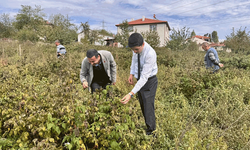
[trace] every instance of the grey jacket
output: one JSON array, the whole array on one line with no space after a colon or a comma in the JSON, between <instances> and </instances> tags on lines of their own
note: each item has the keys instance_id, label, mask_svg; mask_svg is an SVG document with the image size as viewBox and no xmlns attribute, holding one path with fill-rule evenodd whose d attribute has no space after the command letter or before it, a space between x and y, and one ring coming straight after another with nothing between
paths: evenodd
<instances>
[{"instance_id":1,"label":"grey jacket","mask_svg":"<svg viewBox=\"0 0 250 150\"><path fill-rule=\"evenodd\" d=\"M113 83L117 82L116 81L116 64L112 55L109 51L104 50L100 50L97 52L101 55L102 61L102 63L106 72L108 76L110 81ZM86 56L83 60L81 65L80 76L81 83L84 83L82 82L87 81L88 83L89 89L90 91L90 83L91 85L94 74L93 76L93 67L89 62Z\"/></svg>"}]
</instances>

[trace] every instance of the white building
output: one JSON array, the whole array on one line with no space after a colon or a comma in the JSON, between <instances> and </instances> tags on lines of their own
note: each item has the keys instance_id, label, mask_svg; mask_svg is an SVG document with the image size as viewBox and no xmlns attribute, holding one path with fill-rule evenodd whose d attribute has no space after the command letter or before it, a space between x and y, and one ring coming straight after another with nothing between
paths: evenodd
<instances>
[{"instance_id":1,"label":"white building","mask_svg":"<svg viewBox=\"0 0 250 150\"><path fill-rule=\"evenodd\" d=\"M102 46L107 45L107 41L109 40L109 41L114 39L114 37L110 36L103 35L99 34L98 37L100 38L96 41L95 41L94 45L97 45ZM84 35L85 37L84 32L82 32L78 34L78 42L81 42L81 39L84 39ZM111 44L113 44L112 42Z\"/></svg>"},{"instance_id":2,"label":"white building","mask_svg":"<svg viewBox=\"0 0 250 150\"><path fill-rule=\"evenodd\" d=\"M202 43L206 42L212 47L213 47L218 51L223 51L223 50L227 52L231 52L231 49L226 47L224 43L214 43L210 42L210 37L203 36L197 35L196 35L186 40L191 40L193 42L197 43L198 47L199 45L199 49L200 51L204 51L202 48Z\"/></svg>"},{"instance_id":3,"label":"white building","mask_svg":"<svg viewBox=\"0 0 250 150\"><path fill-rule=\"evenodd\" d=\"M210 37L203 36L197 35L194 36L189 39L193 42L195 42L199 45L203 43L204 42L208 42L210 45L211 41L210 43Z\"/></svg>"},{"instance_id":4,"label":"white building","mask_svg":"<svg viewBox=\"0 0 250 150\"><path fill-rule=\"evenodd\" d=\"M167 21L163 21L155 19L152 19L146 18L143 16L142 18L137 20L133 20L129 22L128 21L129 27L131 32L128 34L131 34L135 32L135 31L139 33L154 30L152 31L157 31L158 34L160 38L160 47L162 47L166 45L166 44L169 40L169 35L170 27ZM121 29L118 27L122 24L117 24L117 33L121 33Z\"/></svg>"}]
</instances>

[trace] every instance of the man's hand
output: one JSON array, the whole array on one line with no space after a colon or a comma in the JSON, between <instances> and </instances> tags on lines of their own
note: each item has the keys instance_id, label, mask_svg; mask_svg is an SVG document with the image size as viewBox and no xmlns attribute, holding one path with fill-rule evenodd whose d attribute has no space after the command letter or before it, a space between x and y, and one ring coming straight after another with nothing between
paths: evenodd
<instances>
[{"instance_id":1,"label":"man's hand","mask_svg":"<svg viewBox=\"0 0 250 150\"><path fill-rule=\"evenodd\" d=\"M117 83L115 82L113 83L111 84L114 85Z\"/></svg>"},{"instance_id":2,"label":"man's hand","mask_svg":"<svg viewBox=\"0 0 250 150\"><path fill-rule=\"evenodd\" d=\"M133 75L131 73L128 79L129 84L133 85L134 84L133 79Z\"/></svg>"},{"instance_id":3,"label":"man's hand","mask_svg":"<svg viewBox=\"0 0 250 150\"><path fill-rule=\"evenodd\" d=\"M122 98L120 102L124 104L128 103L131 98L132 97L128 94Z\"/></svg>"},{"instance_id":4,"label":"man's hand","mask_svg":"<svg viewBox=\"0 0 250 150\"><path fill-rule=\"evenodd\" d=\"M88 88L88 82L86 81L84 81L83 84L82 84L84 89Z\"/></svg>"},{"instance_id":5,"label":"man's hand","mask_svg":"<svg viewBox=\"0 0 250 150\"><path fill-rule=\"evenodd\" d=\"M219 66L221 67L225 66L221 63L219 63Z\"/></svg>"}]
</instances>

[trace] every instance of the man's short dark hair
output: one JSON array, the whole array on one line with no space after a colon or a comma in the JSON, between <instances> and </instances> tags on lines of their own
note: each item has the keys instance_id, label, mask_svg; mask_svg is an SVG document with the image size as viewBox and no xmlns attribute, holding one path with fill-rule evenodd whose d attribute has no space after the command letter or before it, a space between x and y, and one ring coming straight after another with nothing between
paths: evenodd
<instances>
[{"instance_id":1,"label":"man's short dark hair","mask_svg":"<svg viewBox=\"0 0 250 150\"><path fill-rule=\"evenodd\" d=\"M129 47L142 46L144 41L142 35L138 33L134 33L132 34L131 34L128 40L128 45Z\"/></svg>"},{"instance_id":2,"label":"man's short dark hair","mask_svg":"<svg viewBox=\"0 0 250 150\"><path fill-rule=\"evenodd\" d=\"M97 58L99 54L96 49L90 49L88 50L86 56L87 54L87 58L92 58L94 56Z\"/></svg>"}]
</instances>

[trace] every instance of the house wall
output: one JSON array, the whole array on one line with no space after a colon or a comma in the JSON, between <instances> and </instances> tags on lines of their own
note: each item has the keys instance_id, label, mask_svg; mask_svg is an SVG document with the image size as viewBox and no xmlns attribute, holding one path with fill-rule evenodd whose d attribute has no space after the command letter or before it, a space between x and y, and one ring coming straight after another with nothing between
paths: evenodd
<instances>
[{"instance_id":1,"label":"house wall","mask_svg":"<svg viewBox=\"0 0 250 150\"><path fill-rule=\"evenodd\" d=\"M84 39L84 33L83 32L79 34L78 35L78 42L81 42L81 39Z\"/></svg>"},{"instance_id":2,"label":"house wall","mask_svg":"<svg viewBox=\"0 0 250 150\"><path fill-rule=\"evenodd\" d=\"M202 39L196 38L197 37L193 38L192 37L191 41L196 42L198 45L203 43L206 42L208 42ZM210 43L209 41L208 43Z\"/></svg>"},{"instance_id":3,"label":"house wall","mask_svg":"<svg viewBox=\"0 0 250 150\"><path fill-rule=\"evenodd\" d=\"M110 39L114 39L114 37L107 36L101 35L99 35L99 39L96 41L95 41L94 45L97 45L102 46L106 45L107 42L103 40ZM84 33L82 32L83 33L79 33L78 36L78 42L81 42L81 39L84 39Z\"/></svg>"},{"instance_id":4,"label":"house wall","mask_svg":"<svg viewBox=\"0 0 250 150\"><path fill-rule=\"evenodd\" d=\"M166 46L166 42L169 41L169 34L168 29L166 25L167 24L157 24L157 31L160 38L160 47Z\"/></svg>"},{"instance_id":5,"label":"house wall","mask_svg":"<svg viewBox=\"0 0 250 150\"><path fill-rule=\"evenodd\" d=\"M165 43L166 43L170 41L170 31L167 25L165 24L164 28L166 36L165 34L165 38L166 40Z\"/></svg>"},{"instance_id":6,"label":"house wall","mask_svg":"<svg viewBox=\"0 0 250 150\"><path fill-rule=\"evenodd\" d=\"M161 47L165 46L167 41L169 41L169 30L166 24L157 24L157 31L160 38L160 47ZM147 25L133 25L133 32L128 33L130 34L130 35L135 32L135 31L139 33L149 31L150 29L150 25L146 24ZM122 31L119 26L117 29L117 33L121 33Z\"/></svg>"}]
</instances>

